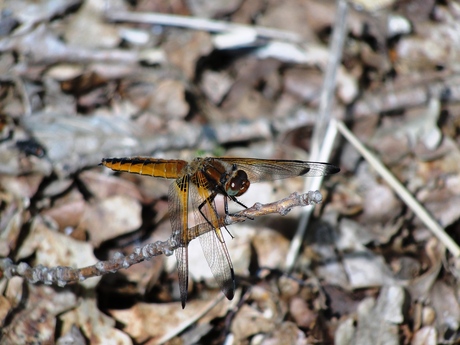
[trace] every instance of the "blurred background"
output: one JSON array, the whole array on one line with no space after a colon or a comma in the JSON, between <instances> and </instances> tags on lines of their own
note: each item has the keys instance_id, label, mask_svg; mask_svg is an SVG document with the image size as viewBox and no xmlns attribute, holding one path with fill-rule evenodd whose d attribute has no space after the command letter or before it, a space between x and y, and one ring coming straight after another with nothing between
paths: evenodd
<instances>
[{"instance_id":1,"label":"blurred background","mask_svg":"<svg viewBox=\"0 0 460 345\"><path fill-rule=\"evenodd\" d=\"M335 1L305 0L155 1L7 0L0 3L0 257L34 265L84 267L112 257L115 252L132 253L136 247L171 237L167 180L112 171L98 165L102 158L140 156L190 160L198 156L226 156L309 160L330 61L337 57L327 116L344 123L439 224L452 241L449 250L346 138L336 135L329 161L341 168L341 172L326 179L321 188L324 203L316 206L292 268L285 264L303 209L297 208L286 216L271 215L231 226L226 241L237 277L235 298L229 302L218 289L196 240L189 245L189 300L185 309L181 309L175 258L160 256L119 271L63 287L30 284L20 276L8 280L0 271L0 343L5 344L334 344L453 344L459 342L459 294L460 262L458 256L460 201L460 2L452 0L394 0L346 2L347 12L339 12ZM305 189L303 178L253 184L239 200L248 206L276 201ZM334 33L344 40L339 55L332 49ZM344 29L336 28L339 17L346 22Z\"/></svg>"}]
</instances>

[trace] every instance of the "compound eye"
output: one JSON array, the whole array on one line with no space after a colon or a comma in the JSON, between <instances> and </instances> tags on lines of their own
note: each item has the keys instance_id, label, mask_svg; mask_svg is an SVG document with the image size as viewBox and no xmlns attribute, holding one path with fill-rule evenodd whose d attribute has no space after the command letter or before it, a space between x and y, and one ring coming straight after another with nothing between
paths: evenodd
<instances>
[{"instance_id":1,"label":"compound eye","mask_svg":"<svg viewBox=\"0 0 460 345\"><path fill-rule=\"evenodd\" d=\"M239 170L234 173L234 176L230 179L226 185L226 191L229 196L239 196L245 193L249 187L250 186L250 182L246 173L242 170Z\"/></svg>"}]
</instances>

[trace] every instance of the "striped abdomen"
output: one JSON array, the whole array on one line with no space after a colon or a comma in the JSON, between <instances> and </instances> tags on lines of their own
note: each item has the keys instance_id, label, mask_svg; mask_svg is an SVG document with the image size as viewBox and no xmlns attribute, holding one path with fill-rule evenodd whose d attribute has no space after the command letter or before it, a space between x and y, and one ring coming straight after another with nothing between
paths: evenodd
<instances>
[{"instance_id":1,"label":"striped abdomen","mask_svg":"<svg viewBox=\"0 0 460 345\"><path fill-rule=\"evenodd\" d=\"M158 159L142 157L134 157L132 158L103 158L101 164L115 171L119 171L164 178L169 179L176 179L180 176L184 168L188 163L182 160L174 160Z\"/></svg>"}]
</instances>

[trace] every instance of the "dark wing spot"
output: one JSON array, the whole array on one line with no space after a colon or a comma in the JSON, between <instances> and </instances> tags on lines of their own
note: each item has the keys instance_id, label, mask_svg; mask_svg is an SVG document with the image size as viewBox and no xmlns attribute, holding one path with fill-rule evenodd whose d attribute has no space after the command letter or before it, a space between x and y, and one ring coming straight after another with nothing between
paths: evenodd
<instances>
[{"instance_id":1,"label":"dark wing spot","mask_svg":"<svg viewBox=\"0 0 460 345\"><path fill-rule=\"evenodd\" d=\"M306 168L302 170L299 175L301 176L302 175L307 174L310 170L310 168Z\"/></svg>"}]
</instances>

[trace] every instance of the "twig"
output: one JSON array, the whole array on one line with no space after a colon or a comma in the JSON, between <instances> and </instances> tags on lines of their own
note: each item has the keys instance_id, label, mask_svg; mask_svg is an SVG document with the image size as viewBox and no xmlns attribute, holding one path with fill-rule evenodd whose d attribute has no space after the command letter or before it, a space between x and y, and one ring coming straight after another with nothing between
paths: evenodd
<instances>
[{"instance_id":1,"label":"twig","mask_svg":"<svg viewBox=\"0 0 460 345\"><path fill-rule=\"evenodd\" d=\"M395 191L399 196L412 210L433 233L449 250L454 257L460 257L460 248L438 223L414 197L379 160L363 145L345 125L342 121L337 121L337 127L340 132L358 151L369 163Z\"/></svg>"},{"instance_id":2,"label":"twig","mask_svg":"<svg viewBox=\"0 0 460 345\"><path fill-rule=\"evenodd\" d=\"M107 20L161 25L168 26L172 26L205 31L215 33L230 32L228 31L254 30L258 37L262 38L273 39L298 43L302 41L302 37L296 33L280 30L257 26L253 26L231 23L203 18L190 17L174 15L154 13L145 13L118 11L108 11L105 16Z\"/></svg>"},{"instance_id":3,"label":"twig","mask_svg":"<svg viewBox=\"0 0 460 345\"><path fill-rule=\"evenodd\" d=\"M348 10L346 1L342 0L337 0L337 8L336 19L330 47L329 59L324 78L324 83L322 87L320 99L319 112L312 137L311 160L314 161L319 158L328 124L331 118L331 112L334 101L334 93L336 82L337 71L341 61L344 42L347 31L346 27Z\"/></svg>"},{"instance_id":4,"label":"twig","mask_svg":"<svg viewBox=\"0 0 460 345\"><path fill-rule=\"evenodd\" d=\"M62 42L46 25L41 25L26 35L20 35L7 39L0 40L0 53L13 51L23 58L24 64L15 65L12 69L18 75L27 77L27 73L30 73L29 68L32 65L47 65L64 62L83 63L96 63L100 62L107 63L115 63L134 66L144 59L145 51L131 51L119 49L87 49ZM149 63L155 63L162 64L166 61L164 51L156 49L157 50L149 50ZM48 47L52 45L53 49L43 49L44 41Z\"/></svg>"},{"instance_id":5,"label":"twig","mask_svg":"<svg viewBox=\"0 0 460 345\"><path fill-rule=\"evenodd\" d=\"M100 261L94 265L81 268L77 268L59 266L53 267L47 267L40 265L33 268L26 263L15 264L9 259L4 259L0 260L0 269L8 279L14 276L20 276L26 279L31 283L41 282L48 285L55 284L62 287L71 282L76 282L85 280L85 279L106 274L110 272L114 273L121 269L126 269L133 265L152 258L156 256L164 254L170 256L178 247L180 242L173 237L165 241L159 241L136 248L132 254L126 256L121 253L116 253L112 259L105 261ZM293 207L313 205L322 202L322 194L318 191L311 191L301 195L294 193L284 199L265 205L257 203L252 207L230 215L225 216L219 219L219 226L226 226L264 215L275 213L286 215ZM203 223L189 229L191 240L203 234L212 230L208 223Z\"/></svg>"},{"instance_id":6,"label":"twig","mask_svg":"<svg viewBox=\"0 0 460 345\"><path fill-rule=\"evenodd\" d=\"M315 161L328 161L331 153L336 134L335 126L329 125L334 93L337 70L341 60L344 41L345 36L347 32L346 28L347 16L347 4L345 0L337 0L337 18L334 29L331 44L328 64L321 94L319 114L314 129L310 156L310 160ZM291 272L299 252L312 211L307 209L302 215L295 235L291 243L289 251L286 260L286 270ZM323 179L322 178L307 179L305 185L305 190L318 189Z\"/></svg>"}]
</instances>

